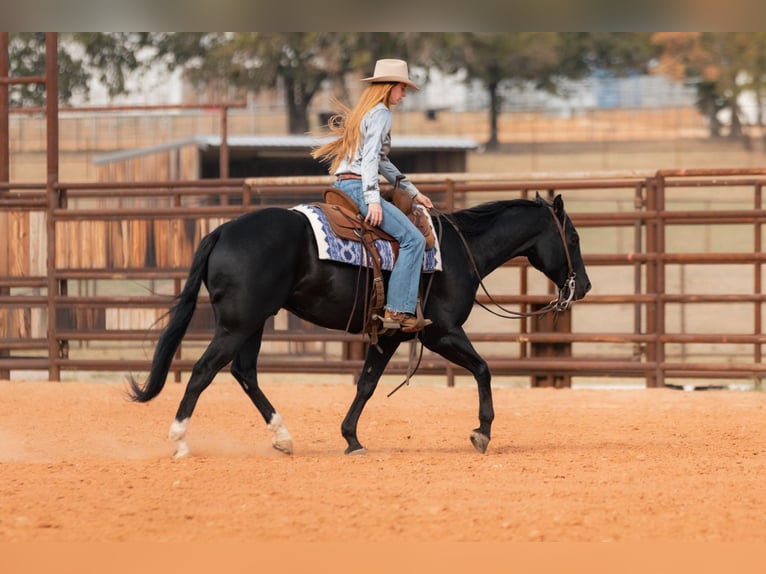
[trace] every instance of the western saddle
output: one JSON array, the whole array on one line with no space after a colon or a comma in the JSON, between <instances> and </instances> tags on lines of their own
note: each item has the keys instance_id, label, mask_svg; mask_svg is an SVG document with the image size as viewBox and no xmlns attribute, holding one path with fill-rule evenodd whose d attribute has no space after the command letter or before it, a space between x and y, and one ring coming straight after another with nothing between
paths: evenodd
<instances>
[{"instance_id":1,"label":"western saddle","mask_svg":"<svg viewBox=\"0 0 766 574\"><path fill-rule=\"evenodd\" d=\"M400 327L398 323L391 323L384 318L385 290L383 281L381 259L374 241L380 239L391 242L394 250L394 257L398 255L399 244L394 238L380 229L367 223L353 199L340 189L332 187L324 190L324 203L314 204L323 211L333 232L337 237L361 243L372 269L373 275L372 289L367 312L364 329L370 336L373 344L377 343L377 336ZM422 209L412 209L412 199L403 191L395 189L386 199L391 201L410 218L413 223L423 234L426 239L426 248L431 249L436 242L427 215ZM419 322L424 322L420 300L418 300L416 316Z\"/></svg>"}]
</instances>

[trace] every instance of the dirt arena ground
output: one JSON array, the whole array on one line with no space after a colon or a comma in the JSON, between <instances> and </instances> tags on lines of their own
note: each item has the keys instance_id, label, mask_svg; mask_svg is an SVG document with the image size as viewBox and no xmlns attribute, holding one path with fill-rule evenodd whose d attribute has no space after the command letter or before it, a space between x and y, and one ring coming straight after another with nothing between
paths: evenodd
<instances>
[{"instance_id":1,"label":"dirt arena ground","mask_svg":"<svg viewBox=\"0 0 766 574\"><path fill-rule=\"evenodd\" d=\"M165 438L184 387L170 381L161 395L146 406L127 402L122 384L85 382L0 382L0 542L356 542L517 542L540 541L581 542L619 541L638 542L761 542L766 535L766 393L733 391L495 389L496 416L492 441L486 456L473 451L467 436L476 423L476 389L421 385L415 380L388 399L392 386L382 385L360 420L360 438L370 454L347 458L338 428L354 392L354 385L301 382L263 384L294 437L295 453L289 457L272 449L267 429L244 394L233 382L215 382L202 396L189 430L190 459L172 460L173 445Z\"/></svg>"}]
</instances>

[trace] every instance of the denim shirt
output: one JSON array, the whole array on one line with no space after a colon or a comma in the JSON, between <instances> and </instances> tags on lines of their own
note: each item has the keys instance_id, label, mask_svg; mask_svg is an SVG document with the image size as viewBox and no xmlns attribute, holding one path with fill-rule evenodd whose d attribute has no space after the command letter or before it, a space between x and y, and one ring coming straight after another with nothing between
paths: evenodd
<instances>
[{"instance_id":1,"label":"denim shirt","mask_svg":"<svg viewBox=\"0 0 766 574\"><path fill-rule=\"evenodd\" d=\"M362 176L362 187L366 204L380 203L379 174L383 175L387 181L394 185L397 177L404 177L399 170L390 160L388 156L391 146L392 113L381 101L365 115L360 126L362 144L352 158L346 158L340 163L335 175L343 173L354 173ZM400 180L399 187L413 197L418 194L418 189L406 177Z\"/></svg>"}]
</instances>

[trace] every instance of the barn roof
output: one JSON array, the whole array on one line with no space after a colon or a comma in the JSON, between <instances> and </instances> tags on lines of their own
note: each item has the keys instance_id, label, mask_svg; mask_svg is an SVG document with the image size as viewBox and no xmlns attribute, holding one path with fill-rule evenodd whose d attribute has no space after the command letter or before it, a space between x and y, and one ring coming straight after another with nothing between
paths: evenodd
<instances>
[{"instance_id":1,"label":"barn roof","mask_svg":"<svg viewBox=\"0 0 766 574\"><path fill-rule=\"evenodd\" d=\"M329 140L329 138L321 138L305 135L295 135L251 136L231 135L226 138L229 149L243 149L298 151L306 151ZM92 162L96 165L102 165L187 147L195 146L202 150L221 147L221 136L197 136L175 140L161 144L97 155ZM399 151L435 151L444 150L455 151L476 149L478 145L475 141L467 138L430 136L392 136L392 147Z\"/></svg>"}]
</instances>

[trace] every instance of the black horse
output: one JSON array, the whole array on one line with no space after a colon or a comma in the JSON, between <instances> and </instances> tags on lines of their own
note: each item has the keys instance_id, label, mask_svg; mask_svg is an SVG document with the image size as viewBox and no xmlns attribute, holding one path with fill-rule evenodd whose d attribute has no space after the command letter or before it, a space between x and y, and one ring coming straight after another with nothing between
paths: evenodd
<instances>
[{"instance_id":1,"label":"black horse","mask_svg":"<svg viewBox=\"0 0 766 574\"><path fill-rule=\"evenodd\" d=\"M201 284L206 283L216 320L214 337L194 368L168 435L177 445L176 457L189 454L185 438L188 424L198 399L219 371L231 361L231 372L257 408L273 434L273 447L291 454L293 441L281 418L259 387L256 365L266 320L283 308L308 321L324 327L359 333L364 329L366 311L356 290L365 287L365 278L354 265L318 260L316 243L308 220L301 213L281 208L268 208L241 216L222 225L203 238L196 250L186 284L170 313L170 320L159 339L147 380L143 386L130 377L130 397L137 402L148 402L162 391L174 355L192 318ZM494 413L488 365L473 347L462 327L472 310L481 279L512 258L522 256L558 286L561 307L585 296L590 287L580 250L578 235L565 211L562 196L556 196L552 205L538 196L535 200L517 199L486 203L473 208L435 216L435 228L441 231L442 270L431 278L423 313L433 323L415 335L398 332L380 337L377 345L370 345L353 401L340 427L347 444L346 454L366 453L357 436L357 423L388 362L402 342L418 336L425 347L471 372L477 381L479 397L479 426L471 434L471 442L483 454L489 443Z\"/></svg>"}]
</instances>

